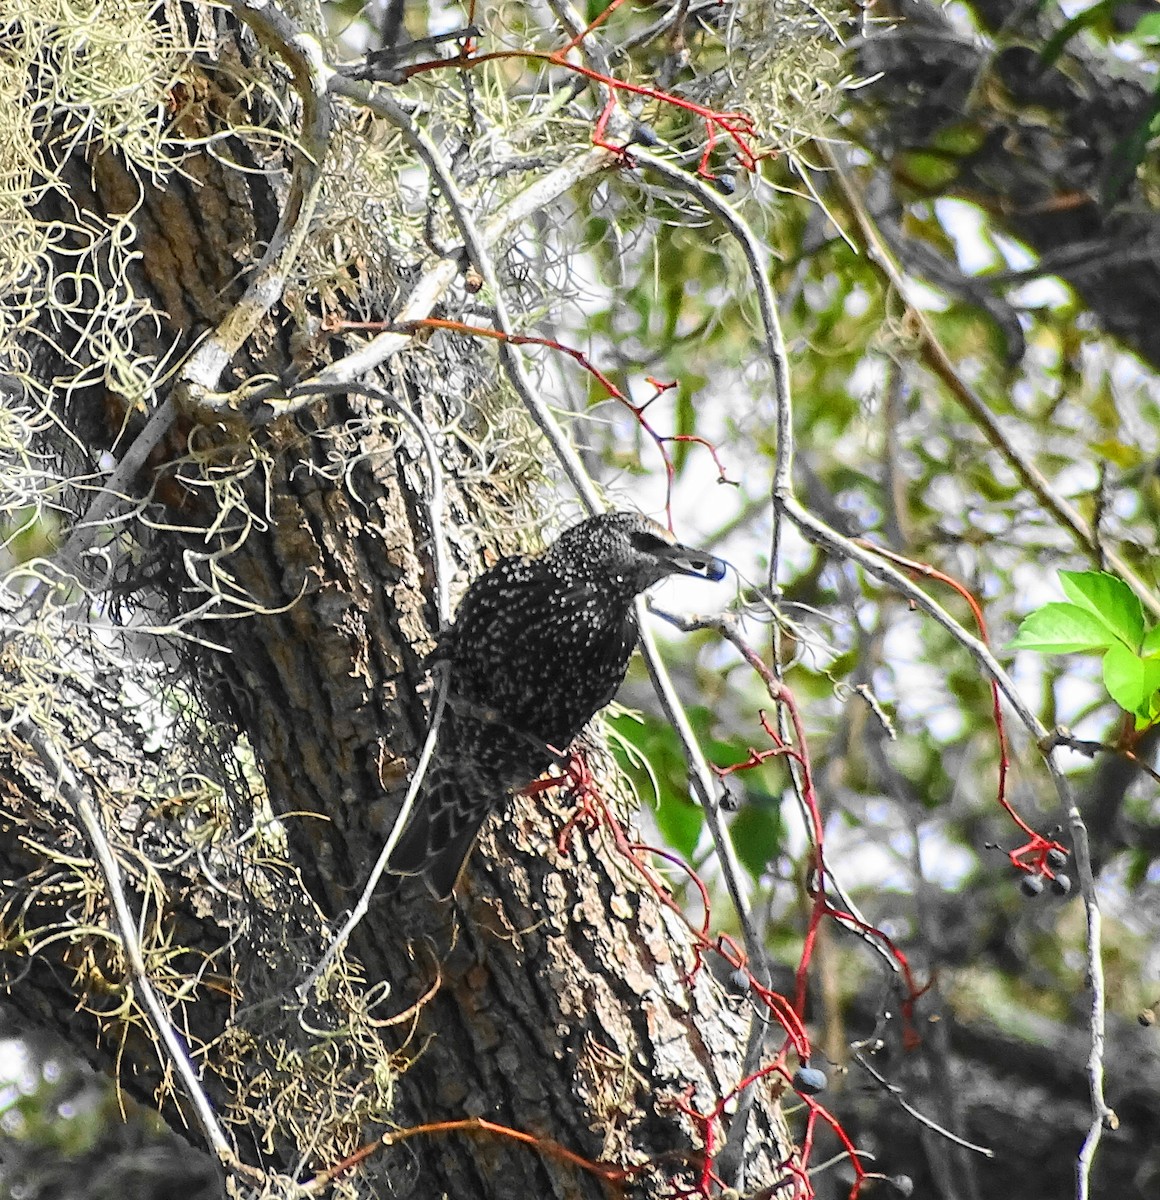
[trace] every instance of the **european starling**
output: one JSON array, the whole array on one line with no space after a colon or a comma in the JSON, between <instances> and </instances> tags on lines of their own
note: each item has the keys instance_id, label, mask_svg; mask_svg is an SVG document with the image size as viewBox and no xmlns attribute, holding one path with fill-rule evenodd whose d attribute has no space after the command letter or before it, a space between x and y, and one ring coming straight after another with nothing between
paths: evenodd
<instances>
[{"instance_id":1,"label":"european starling","mask_svg":"<svg viewBox=\"0 0 1160 1200\"><path fill-rule=\"evenodd\" d=\"M663 527L638 514L621 512L594 516L565 531L542 556L503 558L469 586L453 624L441 637L431 660L445 663L446 705L435 752L411 816L391 856L388 869L398 875L421 875L437 899L451 895L486 817L562 757L589 720L612 699L624 677L638 635L632 603L638 594L668 575L682 574L714 581L723 578L724 564L710 555L679 545Z\"/></svg>"}]
</instances>

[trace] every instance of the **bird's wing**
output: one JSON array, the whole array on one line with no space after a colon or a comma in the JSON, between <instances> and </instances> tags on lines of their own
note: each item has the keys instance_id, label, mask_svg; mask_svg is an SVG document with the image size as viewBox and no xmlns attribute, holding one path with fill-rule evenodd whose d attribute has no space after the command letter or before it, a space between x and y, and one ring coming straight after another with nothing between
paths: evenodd
<instances>
[{"instance_id":1,"label":"bird's wing","mask_svg":"<svg viewBox=\"0 0 1160 1200\"><path fill-rule=\"evenodd\" d=\"M454 754L454 747L449 747L432 762L410 818L390 856L388 868L395 875L421 875L435 896L442 900L451 894L485 819L504 796L487 785L483 772L461 758L441 756Z\"/></svg>"}]
</instances>

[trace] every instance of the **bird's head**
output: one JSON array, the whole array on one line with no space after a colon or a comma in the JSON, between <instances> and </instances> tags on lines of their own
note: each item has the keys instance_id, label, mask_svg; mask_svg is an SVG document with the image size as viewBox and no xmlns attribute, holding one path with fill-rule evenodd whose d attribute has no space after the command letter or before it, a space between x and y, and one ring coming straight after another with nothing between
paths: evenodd
<instances>
[{"instance_id":1,"label":"bird's head","mask_svg":"<svg viewBox=\"0 0 1160 1200\"><path fill-rule=\"evenodd\" d=\"M725 574L725 565L714 556L679 543L667 529L643 515L627 512L613 512L592 517L564 531L551 548L548 554L559 562L584 563L587 572L601 578L622 578L635 594L671 575L683 575L714 581L720 580Z\"/></svg>"}]
</instances>

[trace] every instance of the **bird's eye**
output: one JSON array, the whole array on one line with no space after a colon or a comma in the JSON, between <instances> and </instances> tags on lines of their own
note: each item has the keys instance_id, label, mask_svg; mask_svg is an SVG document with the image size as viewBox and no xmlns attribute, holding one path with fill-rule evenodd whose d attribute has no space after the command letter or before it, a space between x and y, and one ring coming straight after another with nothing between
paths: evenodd
<instances>
[{"instance_id":1,"label":"bird's eye","mask_svg":"<svg viewBox=\"0 0 1160 1200\"><path fill-rule=\"evenodd\" d=\"M646 553L654 553L669 548L670 544L660 536L644 531L639 531L630 534L630 541L636 550Z\"/></svg>"}]
</instances>

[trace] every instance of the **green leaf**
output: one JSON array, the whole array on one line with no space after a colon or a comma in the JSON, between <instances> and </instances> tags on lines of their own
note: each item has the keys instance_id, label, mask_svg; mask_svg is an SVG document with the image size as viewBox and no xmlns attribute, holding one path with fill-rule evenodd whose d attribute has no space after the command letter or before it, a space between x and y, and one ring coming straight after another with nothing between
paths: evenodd
<instances>
[{"instance_id":1,"label":"green leaf","mask_svg":"<svg viewBox=\"0 0 1160 1200\"><path fill-rule=\"evenodd\" d=\"M1160 658L1143 658L1117 643L1109 649L1103 658L1103 679L1109 695L1123 710L1151 719L1150 701L1160 687Z\"/></svg>"},{"instance_id":2,"label":"green leaf","mask_svg":"<svg viewBox=\"0 0 1160 1200\"><path fill-rule=\"evenodd\" d=\"M694 434L696 413L692 400L692 394L683 382L677 391L675 419L676 417L676 433L685 436ZM686 442L671 443L673 465L678 475L683 471L688 458L692 443Z\"/></svg>"},{"instance_id":3,"label":"green leaf","mask_svg":"<svg viewBox=\"0 0 1160 1200\"><path fill-rule=\"evenodd\" d=\"M1060 571L1059 575L1064 592L1073 603L1087 609L1101 619L1125 645L1134 651L1139 649L1143 637L1144 622L1141 602L1124 581L1106 572L1076 572Z\"/></svg>"},{"instance_id":4,"label":"green leaf","mask_svg":"<svg viewBox=\"0 0 1160 1200\"><path fill-rule=\"evenodd\" d=\"M686 761L677 736L669 724L650 717L639 719L623 713L610 718L609 723L614 733L613 749L635 784L643 802L647 804L655 797L655 818L667 846L686 859L691 857L700 835L704 819L702 810L689 799Z\"/></svg>"},{"instance_id":5,"label":"green leaf","mask_svg":"<svg viewBox=\"0 0 1160 1200\"><path fill-rule=\"evenodd\" d=\"M1125 136L1119 140L1106 157L1100 187L1100 200L1105 210L1117 202L1136 176L1137 170L1148 151L1154 132L1154 123L1160 111L1160 85L1154 92L1150 103Z\"/></svg>"},{"instance_id":6,"label":"green leaf","mask_svg":"<svg viewBox=\"0 0 1160 1200\"><path fill-rule=\"evenodd\" d=\"M1142 16L1128 36L1129 40L1144 44L1160 40L1160 13L1150 12Z\"/></svg>"},{"instance_id":7,"label":"green leaf","mask_svg":"<svg viewBox=\"0 0 1160 1200\"><path fill-rule=\"evenodd\" d=\"M1160 654L1160 624L1147 630L1144 636L1141 649L1144 656L1148 656Z\"/></svg>"},{"instance_id":8,"label":"green leaf","mask_svg":"<svg viewBox=\"0 0 1160 1200\"><path fill-rule=\"evenodd\" d=\"M944 154L962 157L975 153L984 145L987 135L985 129L979 122L971 120L945 126L935 132L930 141L931 148Z\"/></svg>"},{"instance_id":9,"label":"green leaf","mask_svg":"<svg viewBox=\"0 0 1160 1200\"><path fill-rule=\"evenodd\" d=\"M1098 25L1122 0L1098 0L1100 1L1069 20L1048 40L1040 54L1040 61L1043 68L1049 67L1058 59L1068 42L1078 33L1086 28Z\"/></svg>"},{"instance_id":10,"label":"green leaf","mask_svg":"<svg viewBox=\"0 0 1160 1200\"><path fill-rule=\"evenodd\" d=\"M1125 472L1130 471L1138 467L1145 458L1138 443L1124 442L1114 436L1090 442L1090 450L1097 456L1108 460ZM1121 478L1121 487L1125 483Z\"/></svg>"},{"instance_id":11,"label":"green leaf","mask_svg":"<svg viewBox=\"0 0 1160 1200\"><path fill-rule=\"evenodd\" d=\"M953 156L924 150L916 150L899 154L899 160L908 182L925 191L940 191L947 188L955 179L962 168L959 159Z\"/></svg>"},{"instance_id":12,"label":"green leaf","mask_svg":"<svg viewBox=\"0 0 1160 1200\"><path fill-rule=\"evenodd\" d=\"M1142 713L1137 714L1135 725L1137 731L1155 724L1160 720L1160 691L1154 691L1148 700L1146 707L1146 716Z\"/></svg>"},{"instance_id":13,"label":"green leaf","mask_svg":"<svg viewBox=\"0 0 1160 1200\"><path fill-rule=\"evenodd\" d=\"M756 880L768 870L770 864L780 852L785 832L781 817L780 807L776 803L768 804L749 802L735 816L730 825L730 836L742 865Z\"/></svg>"},{"instance_id":14,"label":"green leaf","mask_svg":"<svg viewBox=\"0 0 1160 1200\"><path fill-rule=\"evenodd\" d=\"M659 805L653 814L663 837L665 844L686 861L691 861L701 833L704 817L701 808L686 797L678 796L666 789L662 793Z\"/></svg>"},{"instance_id":15,"label":"green leaf","mask_svg":"<svg viewBox=\"0 0 1160 1200\"><path fill-rule=\"evenodd\" d=\"M1075 604L1051 602L1028 615L1021 624L1016 637L1010 644L1011 649L1029 649L1044 653L1061 653L1108 648L1119 643L1115 634L1098 616Z\"/></svg>"},{"instance_id":16,"label":"green leaf","mask_svg":"<svg viewBox=\"0 0 1160 1200\"><path fill-rule=\"evenodd\" d=\"M1154 860L1152 855L1142 849L1130 849L1128 853L1128 862L1124 885L1129 892L1134 892L1146 883L1149 871Z\"/></svg>"}]
</instances>

